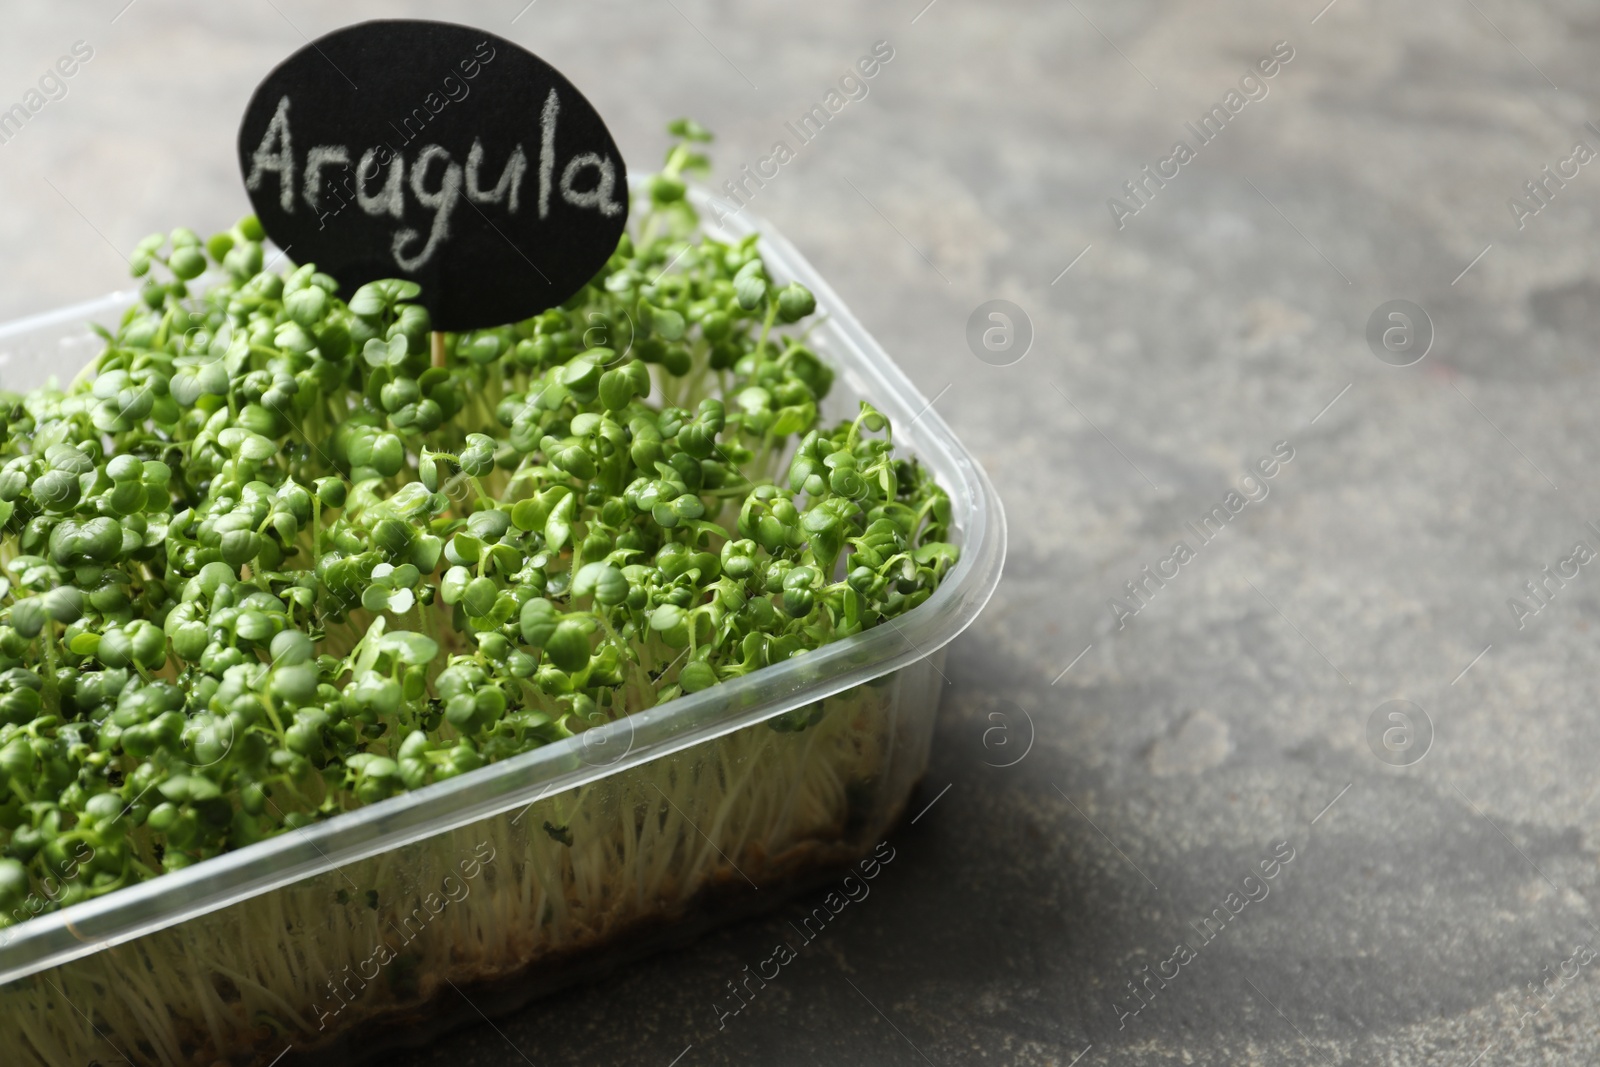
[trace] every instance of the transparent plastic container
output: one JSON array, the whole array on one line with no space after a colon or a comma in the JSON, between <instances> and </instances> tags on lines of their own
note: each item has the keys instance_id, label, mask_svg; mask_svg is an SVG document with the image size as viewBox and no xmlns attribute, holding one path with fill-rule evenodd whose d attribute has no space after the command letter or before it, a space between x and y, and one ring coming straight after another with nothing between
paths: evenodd
<instances>
[{"instance_id":1,"label":"transparent plastic container","mask_svg":"<svg viewBox=\"0 0 1600 1067\"><path fill-rule=\"evenodd\" d=\"M949 493L960 561L928 601L898 619L807 654L456 778L390 799L0 931L0 1059L8 1065L177 1064L354 1063L595 975L619 962L776 903L796 888L871 858L924 772L942 687L943 648L975 619L998 583L1006 547L1001 501L983 470L805 259L769 227L741 214L708 231L728 239L759 229L770 274L809 286L825 319L809 341L838 374L823 413L829 420L853 415L864 397L892 418L897 445L916 454ZM136 294L126 292L0 327L0 386L19 391L75 374L100 348L86 321L111 325Z\"/></svg>"}]
</instances>

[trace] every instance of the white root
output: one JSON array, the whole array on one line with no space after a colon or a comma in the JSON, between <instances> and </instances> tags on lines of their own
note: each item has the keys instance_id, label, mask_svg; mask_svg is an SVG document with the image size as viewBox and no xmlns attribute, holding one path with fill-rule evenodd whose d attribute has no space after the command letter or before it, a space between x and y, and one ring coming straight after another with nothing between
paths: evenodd
<instances>
[{"instance_id":1,"label":"white root","mask_svg":"<svg viewBox=\"0 0 1600 1067\"><path fill-rule=\"evenodd\" d=\"M327 1043L334 1033L413 1014L447 986L517 977L548 958L556 968L568 952L597 949L647 924L682 917L705 893L743 886L747 877L766 890L807 866L845 862L872 846L892 821L926 763L926 737L906 743L907 711L915 708L917 733L930 733L936 696L928 662L901 671L889 685L865 685L827 700L820 722L790 734L760 723L693 749L627 770L514 811L330 872L0 988L0 1043L7 1063L48 1067L99 1062L184 1067L265 1065L288 1044L300 1052ZM874 798L868 812L848 810L863 797Z\"/></svg>"}]
</instances>

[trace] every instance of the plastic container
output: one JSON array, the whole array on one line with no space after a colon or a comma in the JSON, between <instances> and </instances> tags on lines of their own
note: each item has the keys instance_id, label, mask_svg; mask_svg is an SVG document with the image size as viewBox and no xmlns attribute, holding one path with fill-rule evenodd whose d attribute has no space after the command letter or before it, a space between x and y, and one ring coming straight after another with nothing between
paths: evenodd
<instances>
[{"instance_id":1,"label":"plastic container","mask_svg":"<svg viewBox=\"0 0 1600 1067\"><path fill-rule=\"evenodd\" d=\"M8 1065L183 1064L353 1063L590 976L622 960L776 902L809 880L868 856L900 815L926 764L941 690L942 648L974 620L999 581L1006 543L1002 507L985 473L813 268L773 230L741 215L710 232L735 238L759 228L771 276L808 285L826 318L810 342L838 373L823 414L830 420L855 414L857 398L868 398L893 419L897 444L917 454L949 493L961 560L928 602L894 621L799 657L468 774L293 832L0 931L0 1056ZM124 293L0 327L0 386L21 390L76 373L99 349L85 321L111 322L135 295Z\"/></svg>"}]
</instances>

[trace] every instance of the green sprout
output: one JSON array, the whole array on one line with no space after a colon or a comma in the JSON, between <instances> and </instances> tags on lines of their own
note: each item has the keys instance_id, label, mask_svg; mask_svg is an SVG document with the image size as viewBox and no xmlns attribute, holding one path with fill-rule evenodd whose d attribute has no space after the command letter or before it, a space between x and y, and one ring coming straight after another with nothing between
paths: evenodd
<instances>
[{"instance_id":1,"label":"green sprout","mask_svg":"<svg viewBox=\"0 0 1600 1067\"><path fill-rule=\"evenodd\" d=\"M71 386L0 398L0 927L117 889L359 806L429 785L816 649L905 613L927 599L955 563L948 496L915 460L895 453L888 419L869 404L838 426L819 421L834 373L790 326L814 316L817 301L803 286L772 281L751 237L730 245L701 236L683 178L705 168L702 127L678 121L664 171L649 181L633 230L590 284L562 306L499 328L443 335L445 366L434 366L432 325L411 281L373 281L342 301L335 280L307 264L278 273L265 269L264 235L253 217L206 241L184 228L140 242L131 265L145 286L96 360Z\"/></svg>"}]
</instances>

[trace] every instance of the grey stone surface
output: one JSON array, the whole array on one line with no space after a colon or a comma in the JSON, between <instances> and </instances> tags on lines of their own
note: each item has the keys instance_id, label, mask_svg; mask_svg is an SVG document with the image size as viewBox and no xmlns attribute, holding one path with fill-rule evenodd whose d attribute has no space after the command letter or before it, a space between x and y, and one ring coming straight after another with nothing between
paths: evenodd
<instances>
[{"instance_id":1,"label":"grey stone surface","mask_svg":"<svg viewBox=\"0 0 1600 1067\"><path fill-rule=\"evenodd\" d=\"M893 4L533 3L430 4L187 3L100 1L77 5L9 4L0 41L0 104L9 105L76 39L91 41L96 57L0 153L0 317L85 298L122 284L121 256L148 230L223 225L245 209L230 145L253 79L309 36L371 14L435 15L503 31L558 63L594 99L637 168L659 154L664 120L688 112L719 131L718 180L757 158L877 39L892 41L896 58L753 202L809 254L985 463L1006 498L1013 542L1007 577L987 614L954 649L932 771L914 804L939 803L892 839L900 857L855 908L722 1030L710 1004L745 964L764 957L797 905L397 1060L408 1065L583 1064L1548 1064L1600 1062L1598 962L1530 997L1582 943L1598 944L1596 644L1600 581L1586 566L1520 627L1506 601L1583 541L1599 547L1594 345L1600 302L1594 235L1600 168L1585 166L1519 229L1506 200L1588 142L1600 16L1581 0L1420 0L1416 2L1207 0ZM1119 231L1106 204L1283 39L1295 57ZM1005 369L976 360L964 341L968 313L992 297L1026 308L1037 335L1029 356ZM1427 308L1438 337L1417 366L1387 367L1366 347L1367 316L1396 297ZM1422 706L1435 736L1422 760L1393 768L1368 748L1368 717L1392 697ZM1209 545L1188 530L1281 441L1294 455ZM1121 626L1107 603L1182 538L1196 555ZM1227 901L1282 841L1295 857L1209 944L1191 926ZM1009 699L1032 718L1033 750L1004 770L983 743L990 712ZM1157 970L1181 940L1196 950L1136 1015L1129 983Z\"/></svg>"}]
</instances>

